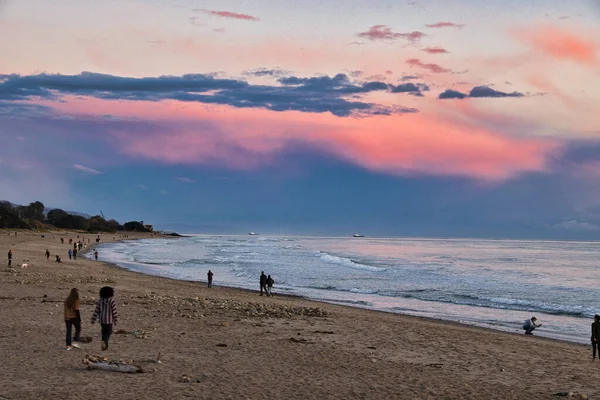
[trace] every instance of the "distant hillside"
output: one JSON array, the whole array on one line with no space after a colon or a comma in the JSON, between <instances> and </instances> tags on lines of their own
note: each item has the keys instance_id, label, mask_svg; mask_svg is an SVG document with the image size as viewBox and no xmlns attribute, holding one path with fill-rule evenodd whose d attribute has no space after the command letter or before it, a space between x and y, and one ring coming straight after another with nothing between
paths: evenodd
<instances>
[{"instance_id":1,"label":"distant hillside","mask_svg":"<svg viewBox=\"0 0 600 400\"><path fill-rule=\"evenodd\" d=\"M19 229L50 229L55 228L86 231L91 232L105 232L128 231L147 232L152 231L152 226L144 225L143 222L133 221L129 221L122 225L113 219L107 221L101 216L91 216L82 213L66 211L55 208L46 208L43 203L38 201L31 203L27 206L18 205L7 201L0 201L0 228Z\"/></svg>"}]
</instances>

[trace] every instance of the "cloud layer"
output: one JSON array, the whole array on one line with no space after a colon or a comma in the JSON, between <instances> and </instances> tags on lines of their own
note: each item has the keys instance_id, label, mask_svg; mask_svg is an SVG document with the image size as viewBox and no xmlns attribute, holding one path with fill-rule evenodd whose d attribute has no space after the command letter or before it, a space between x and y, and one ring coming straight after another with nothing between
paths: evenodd
<instances>
[{"instance_id":1,"label":"cloud layer","mask_svg":"<svg viewBox=\"0 0 600 400\"><path fill-rule=\"evenodd\" d=\"M454 90L448 89L443 92L439 95L439 99L463 99L468 97L473 98L495 98L518 97L524 97L524 94L516 91L509 93L504 92L493 89L488 86L476 86L467 94Z\"/></svg>"},{"instance_id":2,"label":"cloud layer","mask_svg":"<svg viewBox=\"0 0 600 400\"><path fill-rule=\"evenodd\" d=\"M20 101L36 99L57 99L65 95L89 96L102 99L148 101L175 100L185 102L195 102L207 104L220 104L240 108L262 108L274 111L298 111L314 113L329 112L337 116L364 115L386 115L417 112L414 108L398 106L387 106L346 98L351 95L360 95L380 91L403 92L394 90L395 86L380 81L358 82L353 81L345 74L307 78L294 76L278 78L279 85L253 85L241 79L219 79L211 75L195 74L139 78L120 77L111 75L84 72L78 75L42 74L25 76L17 75L0 75L0 101Z\"/></svg>"}]
</instances>

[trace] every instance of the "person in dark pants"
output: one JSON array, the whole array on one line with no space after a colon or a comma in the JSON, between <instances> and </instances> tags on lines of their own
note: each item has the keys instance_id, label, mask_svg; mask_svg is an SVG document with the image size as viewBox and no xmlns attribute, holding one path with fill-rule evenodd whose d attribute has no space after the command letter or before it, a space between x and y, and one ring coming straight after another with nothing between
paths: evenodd
<instances>
[{"instance_id":1,"label":"person in dark pants","mask_svg":"<svg viewBox=\"0 0 600 400\"><path fill-rule=\"evenodd\" d=\"M50 257L50 253L48 249L47 249L45 253L46 261L47 262L48 262Z\"/></svg>"},{"instance_id":2,"label":"person in dark pants","mask_svg":"<svg viewBox=\"0 0 600 400\"><path fill-rule=\"evenodd\" d=\"M270 275L268 275L266 285L267 283L267 289L266 287L267 295L268 296L272 296L272 289L274 282Z\"/></svg>"},{"instance_id":3,"label":"person in dark pants","mask_svg":"<svg viewBox=\"0 0 600 400\"><path fill-rule=\"evenodd\" d=\"M98 258L99 254L97 250L95 251L94 252L94 257L97 262Z\"/></svg>"},{"instance_id":4,"label":"person in dark pants","mask_svg":"<svg viewBox=\"0 0 600 400\"><path fill-rule=\"evenodd\" d=\"M530 318L532 319L525 320L524 324L522 328L525 330L525 334L532 335L533 330L542 326L543 325L542 323L538 324L536 324L537 318L535 317Z\"/></svg>"},{"instance_id":5,"label":"person in dark pants","mask_svg":"<svg viewBox=\"0 0 600 400\"><path fill-rule=\"evenodd\" d=\"M600 317L597 313L594 317L594 321L591 325L591 340L593 352L593 360L595 360L596 356L596 352L598 349L598 357L600 360Z\"/></svg>"},{"instance_id":6,"label":"person in dark pants","mask_svg":"<svg viewBox=\"0 0 600 400\"><path fill-rule=\"evenodd\" d=\"M261 271L260 280L260 296L263 296L263 289L266 294L266 291L267 277L264 273L264 271Z\"/></svg>"},{"instance_id":7,"label":"person in dark pants","mask_svg":"<svg viewBox=\"0 0 600 400\"><path fill-rule=\"evenodd\" d=\"M101 325L102 345L102 350L108 350L109 340L113 329L113 325L117 326L117 320L118 316L115 302L113 298L114 294L114 288L106 286L100 289L100 298L96 304L96 307L92 317L91 322L93 325L98 319Z\"/></svg>"},{"instance_id":8,"label":"person in dark pants","mask_svg":"<svg viewBox=\"0 0 600 400\"><path fill-rule=\"evenodd\" d=\"M64 302L64 318L66 326L66 350L72 350L72 340L79 341L81 332L80 305L78 290L74 287ZM72 327L75 326L75 337L72 339Z\"/></svg>"},{"instance_id":9,"label":"person in dark pants","mask_svg":"<svg viewBox=\"0 0 600 400\"><path fill-rule=\"evenodd\" d=\"M210 269L207 274L208 280L208 288L210 288L212 287L213 277L214 274L213 273Z\"/></svg>"},{"instance_id":10,"label":"person in dark pants","mask_svg":"<svg viewBox=\"0 0 600 400\"><path fill-rule=\"evenodd\" d=\"M76 247L73 251L73 259L75 260L77 259L77 255L78 251Z\"/></svg>"},{"instance_id":11,"label":"person in dark pants","mask_svg":"<svg viewBox=\"0 0 600 400\"><path fill-rule=\"evenodd\" d=\"M8 255L8 266L10 269L12 262L12 250L9 250Z\"/></svg>"}]
</instances>

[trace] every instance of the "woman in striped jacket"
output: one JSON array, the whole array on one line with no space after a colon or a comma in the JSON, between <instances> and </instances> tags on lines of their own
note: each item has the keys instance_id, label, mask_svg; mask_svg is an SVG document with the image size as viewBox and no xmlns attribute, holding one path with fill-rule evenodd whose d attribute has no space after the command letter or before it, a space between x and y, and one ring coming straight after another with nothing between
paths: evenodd
<instances>
[{"instance_id":1,"label":"woman in striped jacket","mask_svg":"<svg viewBox=\"0 0 600 400\"><path fill-rule=\"evenodd\" d=\"M114 288L106 286L100 289L100 298L96 304L95 310L92 316L91 323L94 324L98 319L101 325L102 343L102 350L108 349L108 344L114 324L116 327L118 315L115 302L113 298L114 294Z\"/></svg>"}]
</instances>

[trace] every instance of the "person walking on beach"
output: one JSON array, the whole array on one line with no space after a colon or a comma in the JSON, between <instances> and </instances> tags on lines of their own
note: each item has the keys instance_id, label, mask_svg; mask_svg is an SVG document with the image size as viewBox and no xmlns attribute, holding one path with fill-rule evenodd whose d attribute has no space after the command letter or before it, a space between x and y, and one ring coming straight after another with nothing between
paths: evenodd
<instances>
[{"instance_id":1,"label":"person walking on beach","mask_svg":"<svg viewBox=\"0 0 600 400\"><path fill-rule=\"evenodd\" d=\"M268 275L266 285L267 283L267 287L266 289L268 298L269 296L273 296L272 291L273 284L275 283L273 279L272 279L270 275Z\"/></svg>"},{"instance_id":2,"label":"person walking on beach","mask_svg":"<svg viewBox=\"0 0 600 400\"><path fill-rule=\"evenodd\" d=\"M81 329L80 306L79 294L77 289L73 288L64 302L64 318L66 326L66 350L69 351L72 349L72 341L78 342L80 338ZM72 338L72 327L75 326L75 336ZM73 347L78 347L77 345L73 345Z\"/></svg>"},{"instance_id":3,"label":"person walking on beach","mask_svg":"<svg viewBox=\"0 0 600 400\"><path fill-rule=\"evenodd\" d=\"M264 271L261 271L260 280L260 296L263 296L263 289L266 294L266 291L267 277L264 273Z\"/></svg>"},{"instance_id":4,"label":"person walking on beach","mask_svg":"<svg viewBox=\"0 0 600 400\"><path fill-rule=\"evenodd\" d=\"M597 313L594 317L594 321L591 325L591 338L593 353L593 360L595 360L596 356L596 352L598 349L598 357L600 361L600 317Z\"/></svg>"},{"instance_id":5,"label":"person walking on beach","mask_svg":"<svg viewBox=\"0 0 600 400\"><path fill-rule=\"evenodd\" d=\"M95 310L92 316L91 323L94 324L98 319L101 325L102 345L102 350L108 350L109 340L113 329L113 325L117 326L117 320L118 316L115 302L113 298L114 294L114 288L106 286L100 289L100 298L96 304Z\"/></svg>"},{"instance_id":6,"label":"person walking on beach","mask_svg":"<svg viewBox=\"0 0 600 400\"><path fill-rule=\"evenodd\" d=\"M94 252L94 257L96 261L98 260L98 256L99 254L97 250L95 251Z\"/></svg>"},{"instance_id":7,"label":"person walking on beach","mask_svg":"<svg viewBox=\"0 0 600 400\"><path fill-rule=\"evenodd\" d=\"M9 249L8 256L8 267L11 268L12 261L12 257L13 253L12 254L12 249Z\"/></svg>"},{"instance_id":8,"label":"person walking on beach","mask_svg":"<svg viewBox=\"0 0 600 400\"><path fill-rule=\"evenodd\" d=\"M73 254L71 249L68 250L68 255L69 259L72 259L72 254Z\"/></svg>"},{"instance_id":9,"label":"person walking on beach","mask_svg":"<svg viewBox=\"0 0 600 400\"><path fill-rule=\"evenodd\" d=\"M214 275L212 271L210 269L207 274L208 280L208 288L212 288L213 276Z\"/></svg>"},{"instance_id":10,"label":"person walking on beach","mask_svg":"<svg viewBox=\"0 0 600 400\"><path fill-rule=\"evenodd\" d=\"M48 262L50 257L50 253L48 249L47 249L45 253L46 261L47 262Z\"/></svg>"},{"instance_id":11,"label":"person walking on beach","mask_svg":"<svg viewBox=\"0 0 600 400\"><path fill-rule=\"evenodd\" d=\"M522 328L525 330L525 334L532 335L533 330L542 326L543 324L544 323L536 324L537 318L535 317L530 318L532 319L525 320L524 324Z\"/></svg>"},{"instance_id":12,"label":"person walking on beach","mask_svg":"<svg viewBox=\"0 0 600 400\"><path fill-rule=\"evenodd\" d=\"M64 238L61 237L60 240L61 240L61 244L64 244Z\"/></svg>"},{"instance_id":13,"label":"person walking on beach","mask_svg":"<svg viewBox=\"0 0 600 400\"><path fill-rule=\"evenodd\" d=\"M77 253L78 251L76 247L75 250L74 248L72 255L73 253L73 259L76 260L77 258Z\"/></svg>"}]
</instances>

